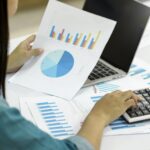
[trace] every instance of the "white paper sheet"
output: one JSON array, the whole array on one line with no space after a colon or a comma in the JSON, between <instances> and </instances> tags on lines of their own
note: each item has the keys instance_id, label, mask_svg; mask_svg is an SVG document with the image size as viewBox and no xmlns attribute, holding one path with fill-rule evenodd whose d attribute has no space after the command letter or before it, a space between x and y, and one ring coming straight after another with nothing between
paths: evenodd
<instances>
[{"instance_id":1,"label":"white paper sheet","mask_svg":"<svg viewBox=\"0 0 150 150\"><path fill-rule=\"evenodd\" d=\"M63 139L74 135L77 133L81 126L80 121L82 117L80 113L72 103L59 98L58 98L51 96L46 96L44 97L40 97L26 98L22 98L23 101L27 101L26 102L36 123L40 129L46 132L53 137L59 139Z\"/></svg>"},{"instance_id":2,"label":"white paper sheet","mask_svg":"<svg viewBox=\"0 0 150 150\"><path fill-rule=\"evenodd\" d=\"M132 65L128 75L129 76L133 78L139 78L139 80L140 80L144 83L148 85L149 88L150 86L150 65L147 63L141 60L136 58L133 63L133 65Z\"/></svg>"},{"instance_id":3,"label":"white paper sheet","mask_svg":"<svg viewBox=\"0 0 150 150\"><path fill-rule=\"evenodd\" d=\"M33 116L32 115L31 110L30 112L29 108L27 104L28 98L20 98L20 110L23 117L27 120L31 122L35 125L37 125L35 121ZM30 98L29 99L30 101Z\"/></svg>"},{"instance_id":4,"label":"white paper sheet","mask_svg":"<svg viewBox=\"0 0 150 150\"><path fill-rule=\"evenodd\" d=\"M50 0L41 24L34 46L34 48L44 48L45 50L44 54L36 60L34 59L27 63L10 81L16 84L39 91L60 97L71 100L83 85L96 64L103 50L111 35L116 24L116 22L99 16L94 15L72 7L67 5L60 2Z\"/></svg>"}]
</instances>

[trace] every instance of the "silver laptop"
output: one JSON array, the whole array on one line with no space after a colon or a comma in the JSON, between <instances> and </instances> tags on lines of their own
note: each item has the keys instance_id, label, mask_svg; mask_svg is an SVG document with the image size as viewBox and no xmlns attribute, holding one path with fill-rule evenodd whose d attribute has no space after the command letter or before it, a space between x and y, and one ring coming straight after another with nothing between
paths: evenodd
<instances>
[{"instance_id":1,"label":"silver laptop","mask_svg":"<svg viewBox=\"0 0 150 150\"><path fill-rule=\"evenodd\" d=\"M111 1L109 0L87 0L85 4L84 9L85 10L110 19L118 21L117 22L117 24L113 33L105 48L103 53L97 64L92 72L89 77L84 86L88 86L93 85L97 83L111 80L123 77L127 75L128 73L134 57L138 48L138 46L142 37L148 21L150 13L150 8L139 3L135 1L129 0L127 0L122 3L122 1L118 0ZM126 7L129 6L131 7Z\"/></svg>"}]
</instances>

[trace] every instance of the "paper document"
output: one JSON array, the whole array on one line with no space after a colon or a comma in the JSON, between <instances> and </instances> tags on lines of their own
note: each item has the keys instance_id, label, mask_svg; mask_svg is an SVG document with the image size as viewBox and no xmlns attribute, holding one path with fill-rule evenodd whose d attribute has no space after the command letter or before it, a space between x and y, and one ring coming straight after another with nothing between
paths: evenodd
<instances>
[{"instance_id":1,"label":"paper document","mask_svg":"<svg viewBox=\"0 0 150 150\"><path fill-rule=\"evenodd\" d=\"M37 125L33 116L30 110L29 109L27 102L28 98L20 98L20 111L23 117L27 120L31 122L35 125ZM30 98L29 99L30 101Z\"/></svg>"},{"instance_id":2,"label":"paper document","mask_svg":"<svg viewBox=\"0 0 150 150\"><path fill-rule=\"evenodd\" d=\"M94 107L95 103L99 101L105 94L110 93L117 90L136 90L150 87L150 65L138 59L135 59L132 66L131 67L129 74L127 77L116 80L98 84L95 86L81 89L77 96L75 97L73 101L74 103L77 107L83 114L86 118L87 115L91 110ZM142 133L146 131L147 133L150 126L150 121L145 121L138 123L129 124L124 118L119 118L119 119L110 124L105 130L104 134L107 135L114 135L129 134L133 134Z\"/></svg>"},{"instance_id":3,"label":"paper document","mask_svg":"<svg viewBox=\"0 0 150 150\"><path fill-rule=\"evenodd\" d=\"M128 76L124 78L99 84L90 87L84 88L79 91L77 96L71 101L66 101L60 98L49 96L29 98L21 98L20 102L23 116L34 123L40 128L55 138L62 139L76 134L80 129L84 120L87 116L96 103L98 101L106 94L116 90L135 90L149 87L150 75L150 69L149 65L139 59L135 59L133 65L132 65ZM105 128L104 135L107 136L131 134L135 134L150 133L150 121L144 121L142 122L130 124L122 117L115 121Z\"/></svg>"},{"instance_id":4,"label":"paper document","mask_svg":"<svg viewBox=\"0 0 150 150\"><path fill-rule=\"evenodd\" d=\"M34 120L35 120L35 122L40 129L46 132L53 137L59 139L63 139L74 135L77 133L81 126L80 122L81 118L82 118L80 113L72 103L59 98L58 98L51 96L46 96L44 97L25 98L21 98L21 101L26 101L26 102Z\"/></svg>"},{"instance_id":5,"label":"paper document","mask_svg":"<svg viewBox=\"0 0 150 150\"><path fill-rule=\"evenodd\" d=\"M134 77L135 78L129 77L125 77L120 79L107 82L98 84L92 87L84 88L83 88L73 100L75 104L76 104L78 108L80 108L83 113L89 113L97 101L98 101L105 95L114 91L119 90L125 91L128 90L135 90L148 87L149 86L145 83L144 83L142 79ZM95 90L96 88L96 92Z\"/></svg>"},{"instance_id":6,"label":"paper document","mask_svg":"<svg viewBox=\"0 0 150 150\"><path fill-rule=\"evenodd\" d=\"M50 0L41 24L36 40L34 44L34 48L42 48L45 50L44 54L37 59L33 59L24 66L10 81L16 84L49 94L53 95L67 99L71 100L83 85L96 64L116 25L116 22L78 9L62 3L57 1Z\"/></svg>"},{"instance_id":7,"label":"paper document","mask_svg":"<svg viewBox=\"0 0 150 150\"><path fill-rule=\"evenodd\" d=\"M133 65L132 65L128 75L129 76L133 78L139 78L139 80L140 80L144 83L148 85L149 88L150 86L150 65L147 63L141 60L136 58L134 61Z\"/></svg>"}]
</instances>

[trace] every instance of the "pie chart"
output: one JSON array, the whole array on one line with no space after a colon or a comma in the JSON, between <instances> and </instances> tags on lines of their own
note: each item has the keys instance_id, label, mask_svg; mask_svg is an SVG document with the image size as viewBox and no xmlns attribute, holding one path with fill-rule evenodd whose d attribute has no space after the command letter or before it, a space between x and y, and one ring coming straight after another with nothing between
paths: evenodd
<instances>
[{"instance_id":1,"label":"pie chart","mask_svg":"<svg viewBox=\"0 0 150 150\"><path fill-rule=\"evenodd\" d=\"M70 72L74 65L74 59L73 57L68 51L64 50L56 50L58 51L54 51L49 53L48 54L43 60L41 64L41 70L44 75L48 77L55 78L61 77L65 75Z\"/></svg>"}]
</instances>

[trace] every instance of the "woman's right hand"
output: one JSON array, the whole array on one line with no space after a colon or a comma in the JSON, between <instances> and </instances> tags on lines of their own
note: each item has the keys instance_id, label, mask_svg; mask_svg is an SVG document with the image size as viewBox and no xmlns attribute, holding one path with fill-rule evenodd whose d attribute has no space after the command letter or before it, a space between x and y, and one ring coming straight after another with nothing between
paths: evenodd
<instances>
[{"instance_id":1,"label":"woman's right hand","mask_svg":"<svg viewBox=\"0 0 150 150\"><path fill-rule=\"evenodd\" d=\"M105 96L98 102L97 103L93 109L90 115L94 115L94 117L100 117L102 122L104 122L105 126L109 124L110 123L115 120L123 114L125 113L125 111L131 107L132 107L136 106L138 101L139 101L139 97L135 95L132 91L120 92L122 91L115 91L115 92L108 94Z\"/></svg>"},{"instance_id":2,"label":"woman's right hand","mask_svg":"<svg viewBox=\"0 0 150 150\"><path fill-rule=\"evenodd\" d=\"M96 149L94 150L99 150L100 148L100 144L102 139L104 128L110 123L115 120L123 114L124 114L127 109L131 107L136 106L139 99L132 91L120 92L122 91L118 91L108 94L101 99L94 107L84 122L82 127L78 134L79 136L83 137L89 141L93 146Z\"/></svg>"}]
</instances>

